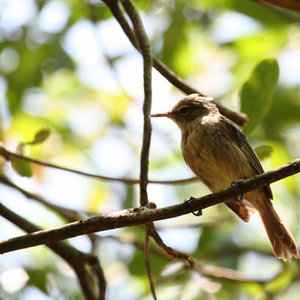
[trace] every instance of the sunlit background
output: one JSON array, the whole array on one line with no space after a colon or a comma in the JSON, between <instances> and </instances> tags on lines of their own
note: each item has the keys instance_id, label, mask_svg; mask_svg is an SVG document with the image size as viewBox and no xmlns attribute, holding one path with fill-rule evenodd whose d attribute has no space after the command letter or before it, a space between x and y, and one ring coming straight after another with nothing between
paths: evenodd
<instances>
[{"instance_id":1,"label":"sunlit background","mask_svg":"<svg viewBox=\"0 0 300 300\"><path fill-rule=\"evenodd\" d=\"M31 157L64 166L106 176L138 178L143 124L142 108L143 94L142 59L140 54L135 50L106 6L100 1L68 1L0 0L0 137L6 147L14 152L20 142L29 142L41 128L50 128L50 137L40 145L26 146L24 153ZM300 40L299 15L292 13L285 14L249 1L178 1L136 1L155 54L172 69L202 93L213 97L236 112L240 109L239 91L255 66L264 58L276 57L280 71L279 83L269 110L263 121L248 137L253 146L270 145L274 151L263 161L264 168L269 170L300 156L300 100L299 95L300 73ZM236 269L255 281L270 279L282 270L282 264L272 256L270 244L257 214L253 215L250 224L244 224L223 206L219 205L205 210L200 218L189 215L156 223L160 233L167 245L196 257L208 264ZM29 178L19 176L9 163L3 163L1 172L19 186L38 194L55 204L94 214L107 213L138 205L138 187L96 180L63 171L32 165L34 176ZM40 247L8 253L0 257L0 299L81 299L80 288L70 267L45 247ZM181 264L156 257L152 260L154 277L161 278L162 283L157 284L159 299L251 299L268 293L277 295L277 299L296 299L300 291L300 282L294 278L299 272L299 263L288 264L282 273L281 280L265 287L256 283L237 287L207 278L183 268ZM101 232L97 249L108 283L108 299L150 299L142 251L131 244L120 241L124 235L132 235L143 242L143 230L138 228ZM154 119L153 124L149 178L159 180L185 179L194 176L183 162L180 151L180 133L176 125L166 119ZM64 224L63 220L50 210L1 183L1 203L32 222L44 228L50 228ZM300 232L297 225L300 214L299 195L299 175L272 185L275 207L300 245ZM178 203L191 196L200 196L210 192L199 182L179 186L150 184L148 188L149 199L161 207ZM153 69L153 113L167 111L184 95ZM1 240L25 233L5 219L1 219ZM89 251L91 246L86 236L70 239L70 244L83 251ZM172 282L163 282L169 275ZM185 277L178 270L185 270Z\"/></svg>"}]
</instances>

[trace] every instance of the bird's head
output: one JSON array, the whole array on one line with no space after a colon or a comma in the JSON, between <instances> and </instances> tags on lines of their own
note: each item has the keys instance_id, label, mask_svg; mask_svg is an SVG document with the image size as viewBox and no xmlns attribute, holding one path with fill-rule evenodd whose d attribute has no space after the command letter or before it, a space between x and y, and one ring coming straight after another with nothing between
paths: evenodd
<instances>
[{"instance_id":1,"label":"bird's head","mask_svg":"<svg viewBox=\"0 0 300 300\"><path fill-rule=\"evenodd\" d=\"M212 101L212 98L208 97L202 97L197 94L191 94L178 102L170 111L165 113L155 114L150 115L150 117L167 117L173 120L181 129L185 128L187 124L199 118L202 118L210 114L218 113L218 110L216 106Z\"/></svg>"}]
</instances>

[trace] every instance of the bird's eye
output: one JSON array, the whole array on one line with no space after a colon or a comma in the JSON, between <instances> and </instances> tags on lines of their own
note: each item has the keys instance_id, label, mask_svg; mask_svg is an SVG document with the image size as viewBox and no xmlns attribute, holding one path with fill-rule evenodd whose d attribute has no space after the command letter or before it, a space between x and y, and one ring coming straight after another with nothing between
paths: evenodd
<instances>
[{"instance_id":1,"label":"bird's eye","mask_svg":"<svg viewBox=\"0 0 300 300\"><path fill-rule=\"evenodd\" d=\"M180 110L180 113L185 114L188 112L189 109L186 105L184 108L183 106Z\"/></svg>"}]
</instances>

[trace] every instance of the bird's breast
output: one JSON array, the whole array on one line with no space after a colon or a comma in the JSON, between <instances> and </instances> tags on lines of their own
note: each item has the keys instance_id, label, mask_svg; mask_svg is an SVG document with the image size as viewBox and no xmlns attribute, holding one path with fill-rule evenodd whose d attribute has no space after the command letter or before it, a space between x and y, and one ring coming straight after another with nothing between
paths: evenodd
<instances>
[{"instance_id":1,"label":"bird's breast","mask_svg":"<svg viewBox=\"0 0 300 300\"><path fill-rule=\"evenodd\" d=\"M192 170L212 191L216 192L229 187L232 181L251 176L252 171L250 166L244 155L237 145L228 139L217 126L206 126L200 125L202 126L193 126L193 128L182 132L182 140L181 145L183 156L186 162Z\"/></svg>"}]
</instances>

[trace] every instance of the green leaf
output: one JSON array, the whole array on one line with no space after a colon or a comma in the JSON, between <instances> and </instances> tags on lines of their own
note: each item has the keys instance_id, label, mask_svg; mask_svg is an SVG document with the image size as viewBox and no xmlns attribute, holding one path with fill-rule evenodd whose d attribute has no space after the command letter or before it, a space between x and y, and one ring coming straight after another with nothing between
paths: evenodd
<instances>
[{"instance_id":1,"label":"green leaf","mask_svg":"<svg viewBox=\"0 0 300 300\"><path fill-rule=\"evenodd\" d=\"M27 145L35 145L43 143L49 136L50 134L50 129L46 128L45 128L43 129L42 129L36 133L34 139L32 141L28 142L22 143L18 146L19 150L18 153L22 154L23 147Z\"/></svg>"},{"instance_id":2,"label":"green leaf","mask_svg":"<svg viewBox=\"0 0 300 300\"><path fill-rule=\"evenodd\" d=\"M48 290L47 286L48 280L48 276L51 274L55 274L55 270L53 266L49 265L45 265L44 267L40 268L33 268L29 267L25 269L29 277L29 279L27 283L28 286L34 286L47 295L49 290Z\"/></svg>"},{"instance_id":3,"label":"green leaf","mask_svg":"<svg viewBox=\"0 0 300 300\"><path fill-rule=\"evenodd\" d=\"M279 133L286 129L289 125L296 124L299 122L300 110L300 100L299 87L296 85L295 87L279 85L276 89L272 106L264 124L265 130L268 125L268 131L273 133L275 129Z\"/></svg>"},{"instance_id":4,"label":"green leaf","mask_svg":"<svg viewBox=\"0 0 300 300\"><path fill-rule=\"evenodd\" d=\"M189 75L192 64L191 59L190 46L188 32L188 28L183 12L188 5L184 1L174 1L175 10L170 10L170 15L169 15L171 22L167 30L165 31L163 39L163 46L161 54L161 58L164 63L178 74L181 76L185 77Z\"/></svg>"},{"instance_id":5,"label":"green leaf","mask_svg":"<svg viewBox=\"0 0 300 300\"><path fill-rule=\"evenodd\" d=\"M260 160L263 160L269 157L273 151L273 148L271 146L267 145L263 145L258 147L257 148L256 146L255 151Z\"/></svg>"},{"instance_id":6,"label":"green leaf","mask_svg":"<svg viewBox=\"0 0 300 300\"><path fill-rule=\"evenodd\" d=\"M12 161L11 164L14 170L20 175L24 177L31 177L32 175L32 171L30 163L27 161L22 160L18 159Z\"/></svg>"},{"instance_id":7,"label":"green leaf","mask_svg":"<svg viewBox=\"0 0 300 300\"><path fill-rule=\"evenodd\" d=\"M250 120L243 129L245 133L249 133L254 130L257 126L263 119L268 112L273 98L273 93L277 83L279 75L279 68L276 60L271 58L272 59L265 59L258 64L253 71L249 78L244 84L241 90L241 110L248 115Z\"/></svg>"},{"instance_id":8,"label":"green leaf","mask_svg":"<svg viewBox=\"0 0 300 300\"><path fill-rule=\"evenodd\" d=\"M50 134L50 130L47 128L43 128L45 129L42 129L38 132L36 134L33 141L29 144L40 144L44 142L49 136Z\"/></svg>"}]
</instances>

